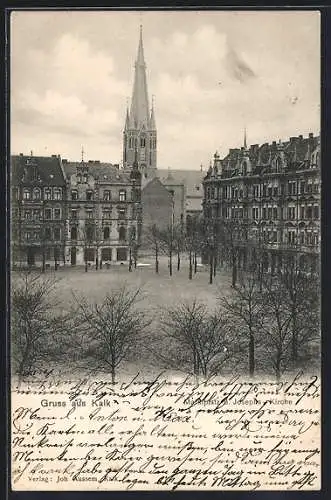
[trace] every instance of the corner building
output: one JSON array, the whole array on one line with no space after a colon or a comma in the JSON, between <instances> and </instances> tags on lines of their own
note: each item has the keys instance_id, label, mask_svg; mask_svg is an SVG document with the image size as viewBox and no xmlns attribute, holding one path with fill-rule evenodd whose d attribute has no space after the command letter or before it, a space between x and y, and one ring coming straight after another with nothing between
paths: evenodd
<instances>
[{"instance_id":1,"label":"corner building","mask_svg":"<svg viewBox=\"0 0 331 500\"><path fill-rule=\"evenodd\" d=\"M263 248L262 256L264 267L272 271L282 264L282 258L286 255L296 255L304 266L314 271L318 269L320 248L320 138L310 134L306 139L302 136L292 137L287 142L274 141L270 144L254 145L231 149L222 160L216 151L214 160L203 182L204 191L203 210L205 220L210 222L214 220L227 224L233 220L241 221L246 229L246 237L240 243L239 266L245 267L247 262L255 261L257 248Z\"/></svg>"}]
</instances>

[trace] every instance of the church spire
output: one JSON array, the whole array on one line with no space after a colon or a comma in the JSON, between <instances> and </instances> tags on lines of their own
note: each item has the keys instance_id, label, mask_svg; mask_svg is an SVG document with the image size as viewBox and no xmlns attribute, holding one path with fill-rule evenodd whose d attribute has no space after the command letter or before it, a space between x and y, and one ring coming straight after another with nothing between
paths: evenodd
<instances>
[{"instance_id":1,"label":"church spire","mask_svg":"<svg viewBox=\"0 0 331 500\"><path fill-rule=\"evenodd\" d=\"M154 94L152 97L152 106L150 118L150 129L152 130L156 130L155 116L154 105Z\"/></svg>"},{"instance_id":2,"label":"church spire","mask_svg":"<svg viewBox=\"0 0 331 500\"><path fill-rule=\"evenodd\" d=\"M247 135L246 126L244 129L244 148L247 149Z\"/></svg>"},{"instance_id":3,"label":"church spire","mask_svg":"<svg viewBox=\"0 0 331 500\"><path fill-rule=\"evenodd\" d=\"M130 127L130 121L129 112L128 99L127 101L126 116L125 123L125 127L124 129L125 131L129 129Z\"/></svg>"},{"instance_id":4,"label":"church spire","mask_svg":"<svg viewBox=\"0 0 331 500\"><path fill-rule=\"evenodd\" d=\"M142 26L140 26L140 33L137 58L135 65L135 72L133 90L130 112L130 121L134 126L136 128L140 128L144 125L147 129L149 120L149 107L146 72L146 66L144 58L143 40L142 33Z\"/></svg>"}]
</instances>

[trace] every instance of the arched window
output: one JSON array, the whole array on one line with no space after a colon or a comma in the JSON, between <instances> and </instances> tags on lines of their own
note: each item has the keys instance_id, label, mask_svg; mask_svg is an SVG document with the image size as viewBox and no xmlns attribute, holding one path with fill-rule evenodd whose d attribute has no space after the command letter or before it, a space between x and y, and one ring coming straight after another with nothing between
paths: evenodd
<instances>
[{"instance_id":1,"label":"arched window","mask_svg":"<svg viewBox=\"0 0 331 500\"><path fill-rule=\"evenodd\" d=\"M41 197L41 192L39 188L34 188L33 191L33 199L35 200L39 200Z\"/></svg>"},{"instance_id":2,"label":"arched window","mask_svg":"<svg viewBox=\"0 0 331 500\"><path fill-rule=\"evenodd\" d=\"M146 142L145 136L141 136L140 141L140 146L141 148L145 148Z\"/></svg>"},{"instance_id":3,"label":"arched window","mask_svg":"<svg viewBox=\"0 0 331 500\"><path fill-rule=\"evenodd\" d=\"M45 188L44 193L44 199L47 200L51 200L52 196L52 193L51 188Z\"/></svg>"},{"instance_id":4,"label":"arched window","mask_svg":"<svg viewBox=\"0 0 331 500\"><path fill-rule=\"evenodd\" d=\"M111 199L111 194L110 190L105 190L103 193L103 200L106 201L110 201Z\"/></svg>"},{"instance_id":5,"label":"arched window","mask_svg":"<svg viewBox=\"0 0 331 500\"><path fill-rule=\"evenodd\" d=\"M119 201L123 202L126 201L126 191L124 190L120 190L119 193Z\"/></svg>"},{"instance_id":6,"label":"arched window","mask_svg":"<svg viewBox=\"0 0 331 500\"><path fill-rule=\"evenodd\" d=\"M103 238L104 240L108 240L110 236L110 229L109 227L105 227L103 231Z\"/></svg>"},{"instance_id":7,"label":"arched window","mask_svg":"<svg viewBox=\"0 0 331 500\"><path fill-rule=\"evenodd\" d=\"M26 200L30 200L31 198L31 194L30 189L25 188L23 191L23 199Z\"/></svg>"},{"instance_id":8,"label":"arched window","mask_svg":"<svg viewBox=\"0 0 331 500\"><path fill-rule=\"evenodd\" d=\"M119 229L119 240L124 241L126 238L126 230L124 226L121 226Z\"/></svg>"}]
</instances>

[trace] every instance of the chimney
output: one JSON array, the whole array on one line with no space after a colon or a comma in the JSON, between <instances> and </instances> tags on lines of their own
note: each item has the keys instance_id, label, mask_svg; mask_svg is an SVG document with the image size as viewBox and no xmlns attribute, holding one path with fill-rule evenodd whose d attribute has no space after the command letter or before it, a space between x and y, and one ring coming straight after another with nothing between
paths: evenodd
<instances>
[{"instance_id":1,"label":"chimney","mask_svg":"<svg viewBox=\"0 0 331 500\"><path fill-rule=\"evenodd\" d=\"M24 156L23 153L20 153L19 156L23 157Z\"/></svg>"},{"instance_id":2,"label":"chimney","mask_svg":"<svg viewBox=\"0 0 331 500\"><path fill-rule=\"evenodd\" d=\"M67 164L68 162L69 161L65 158L63 158L62 161L63 164Z\"/></svg>"},{"instance_id":3,"label":"chimney","mask_svg":"<svg viewBox=\"0 0 331 500\"><path fill-rule=\"evenodd\" d=\"M313 133L309 133L309 138L313 138L314 136L314 134Z\"/></svg>"},{"instance_id":4,"label":"chimney","mask_svg":"<svg viewBox=\"0 0 331 500\"><path fill-rule=\"evenodd\" d=\"M299 135L299 139L302 140L303 139L303 135Z\"/></svg>"},{"instance_id":5,"label":"chimney","mask_svg":"<svg viewBox=\"0 0 331 500\"><path fill-rule=\"evenodd\" d=\"M295 137L290 137L290 143L294 143L297 142L298 138L294 136Z\"/></svg>"}]
</instances>

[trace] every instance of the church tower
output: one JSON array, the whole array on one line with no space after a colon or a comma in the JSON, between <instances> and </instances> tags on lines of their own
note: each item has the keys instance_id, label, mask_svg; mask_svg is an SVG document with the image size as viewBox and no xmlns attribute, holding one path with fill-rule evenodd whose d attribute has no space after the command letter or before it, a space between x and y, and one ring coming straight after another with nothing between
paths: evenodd
<instances>
[{"instance_id":1,"label":"church tower","mask_svg":"<svg viewBox=\"0 0 331 500\"><path fill-rule=\"evenodd\" d=\"M142 26L140 26L140 34L137 58L135 64L135 69L133 89L130 110L128 107L126 113L125 125L123 133L123 164L124 168L132 168L137 153L138 166L143 177L154 177L156 172L157 150L157 134L155 120L154 101L150 110L149 104L146 73L146 66L144 58L144 54L142 34Z\"/></svg>"}]
</instances>

